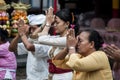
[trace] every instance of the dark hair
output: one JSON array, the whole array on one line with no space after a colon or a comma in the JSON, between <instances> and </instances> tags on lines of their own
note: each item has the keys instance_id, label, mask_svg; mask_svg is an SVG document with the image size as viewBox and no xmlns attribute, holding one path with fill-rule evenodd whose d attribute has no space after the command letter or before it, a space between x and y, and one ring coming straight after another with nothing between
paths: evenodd
<instances>
[{"instance_id":1,"label":"dark hair","mask_svg":"<svg viewBox=\"0 0 120 80\"><path fill-rule=\"evenodd\" d=\"M59 17L61 19L66 22L69 21L71 25L72 21L72 17L71 13L69 9L63 9L58 11L57 11L55 15Z\"/></svg>"},{"instance_id":2,"label":"dark hair","mask_svg":"<svg viewBox=\"0 0 120 80\"><path fill-rule=\"evenodd\" d=\"M1 39L0 40L4 42L6 42L8 38L8 31L3 29L4 28L0 28L0 37Z\"/></svg>"},{"instance_id":3,"label":"dark hair","mask_svg":"<svg viewBox=\"0 0 120 80\"><path fill-rule=\"evenodd\" d=\"M69 27L67 28L71 28L71 26L70 25L73 24L75 25L74 30L75 30L75 34L77 34L79 29L78 30L78 26L76 26L76 20L75 22L76 17L71 14L74 12L72 12L68 9L62 9L58 11L57 11L55 15L57 16L62 20L66 22L69 21L70 24ZM73 16L74 17L74 21L73 18Z\"/></svg>"},{"instance_id":4,"label":"dark hair","mask_svg":"<svg viewBox=\"0 0 120 80\"><path fill-rule=\"evenodd\" d=\"M80 32L88 32L90 34L89 37L89 42L90 42L94 41L94 45L96 50L99 50L102 46L102 45L104 42L102 38L99 33L100 32L95 31L97 30L90 29L86 29Z\"/></svg>"}]
</instances>

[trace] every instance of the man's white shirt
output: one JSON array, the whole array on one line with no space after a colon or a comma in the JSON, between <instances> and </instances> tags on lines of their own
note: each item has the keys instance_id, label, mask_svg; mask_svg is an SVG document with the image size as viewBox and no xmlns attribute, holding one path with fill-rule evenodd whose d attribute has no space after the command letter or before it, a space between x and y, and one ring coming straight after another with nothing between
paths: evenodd
<instances>
[{"instance_id":1,"label":"man's white shirt","mask_svg":"<svg viewBox=\"0 0 120 80\"><path fill-rule=\"evenodd\" d=\"M27 74L27 80L43 80L48 79L48 73L49 75L48 68L48 63L47 62L48 58L48 54L47 53L49 49L49 46L45 45L38 44L34 44L35 48L35 53L34 51L32 55L32 52L26 50L26 48L25 48L23 43L18 43L18 50L17 48L18 52L18 55L27 54L28 52L27 61L27 65L26 69L27 71L26 70Z\"/></svg>"}]
</instances>

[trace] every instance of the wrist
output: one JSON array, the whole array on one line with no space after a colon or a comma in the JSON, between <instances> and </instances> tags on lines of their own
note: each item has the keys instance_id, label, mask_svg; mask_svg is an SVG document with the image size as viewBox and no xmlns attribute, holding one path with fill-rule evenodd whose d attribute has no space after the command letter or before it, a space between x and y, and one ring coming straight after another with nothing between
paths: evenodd
<instances>
[{"instance_id":1,"label":"wrist","mask_svg":"<svg viewBox=\"0 0 120 80\"><path fill-rule=\"evenodd\" d=\"M51 24L47 22L45 25L47 27L51 27Z\"/></svg>"},{"instance_id":2,"label":"wrist","mask_svg":"<svg viewBox=\"0 0 120 80\"><path fill-rule=\"evenodd\" d=\"M30 38L34 39L38 38L38 37L37 33L36 35L30 35Z\"/></svg>"},{"instance_id":3,"label":"wrist","mask_svg":"<svg viewBox=\"0 0 120 80\"><path fill-rule=\"evenodd\" d=\"M70 49L75 49L75 47L71 46L67 49L72 50Z\"/></svg>"},{"instance_id":4,"label":"wrist","mask_svg":"<svg viewBox=\"0 0 120 80\"><path fill-rule=\"evenodd\" d=\"M21 33L19 34L21 38L23 36L26 34L24 33Z\"/></svg>"},{"instance_id":5,"label":"wrist","mask_svg":"<svg viewBox=\"0 0 120 80\"><path fill-rule=\"evenodd\" d=\"M67 55L69 51L68 48L64 48L65 55L66 53Z\"/></svg>"},{"instance_id":6,"label":"wrist","mask_svg":"<svg viewBox=\"0 0 120 80\"><path fill-rule=\"evenodd\" d=\"M16 39L20 39L20 35L18 33L15 37Z\"/></svg>"},{"instance_id":7,"label":"wrist","mask_svg":"<svg viewBox=\"0 0 120 80\"><path fill-rule=\"evenodd\" d=\"M67 49L69 49L69 53L72 54L72 53L76 53L76 51L75 47L72 46Z\"/></svg>"}]
</instances>

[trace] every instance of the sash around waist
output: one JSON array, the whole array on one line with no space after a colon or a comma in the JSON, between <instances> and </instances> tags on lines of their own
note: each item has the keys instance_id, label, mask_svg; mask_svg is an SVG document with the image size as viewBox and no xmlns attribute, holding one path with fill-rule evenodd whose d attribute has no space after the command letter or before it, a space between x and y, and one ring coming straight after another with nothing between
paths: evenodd
<instances>
[{"instance_id":1,"label":"sash around waist","mask_svg":"<svg viewBox=\"0 0 120 80\"><path fill-rule=\"evenodd\" d=\"M16 70L14 69L2 68L0 68L0 71L7 70L5 71L16 72Z\"/></svg>"},{"instance_id":2,"label":"sash around waist","mask_svg":"<svg viewBox=\"0 0 120 80\"><path fill-rule=\"evenodd\" d=\"M58 68L53 64L51 59L48 60L49 66L49 72L55 74L59 74L69 72L73 71L70 69L66 69Z\"/></svg>"}]
</instances>

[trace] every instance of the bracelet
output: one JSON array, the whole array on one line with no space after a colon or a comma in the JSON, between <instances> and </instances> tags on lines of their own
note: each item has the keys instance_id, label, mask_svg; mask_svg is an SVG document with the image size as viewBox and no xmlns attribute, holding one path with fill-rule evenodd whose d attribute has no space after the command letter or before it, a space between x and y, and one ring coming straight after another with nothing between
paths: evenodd
<instances>
[{"instance_id":1,"label":"bracelet","mask_svg":"<svg viewBox=\"0 0 120 80\"><path fill-rule=\"evenodd\" d=\"M70 49L74 49L76 48L72 46L70 47L68 48Z\"/></svg>"},{"instance_id":2,"label":"bracelet","mask_svg":"<svg viewBox=\"0 0 120 80\"><path fill-rule=\"evenodd\" d=\"M30 39L31 38L35 39L38 38L38 35L30 35Z\"/></svg>"},{"instance_id":3,"label":"bracelet","mask_svg":"<svg viewBox=\"0 0 120 80\"><path fill-rule=\"evenodd\" d=\"M47 27L51 27L51 24L47 23L46 24L45 26Z\"/></svg>"}]
</instances>

